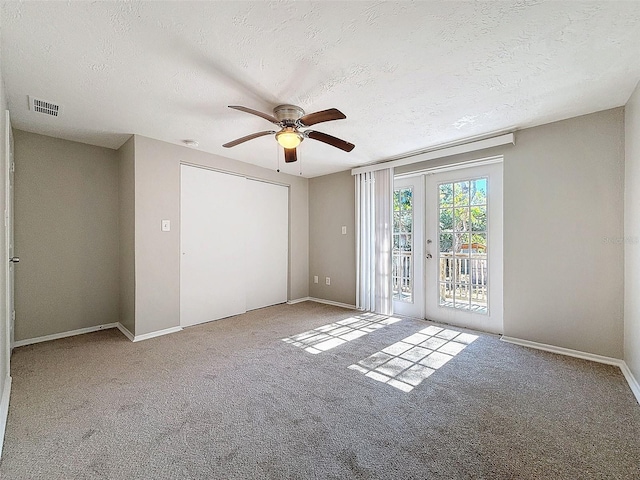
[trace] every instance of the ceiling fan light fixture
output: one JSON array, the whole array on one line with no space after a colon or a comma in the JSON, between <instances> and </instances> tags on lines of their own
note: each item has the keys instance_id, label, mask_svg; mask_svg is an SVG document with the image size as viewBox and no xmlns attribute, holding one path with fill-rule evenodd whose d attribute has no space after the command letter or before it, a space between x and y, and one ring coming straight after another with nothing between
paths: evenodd
<instances>
[{"instance_id":1,"label":"ceiling fan light fixture","mask_svg":"<svg viewBox=\"0 0 640 480\"><path fill-rule=\"evenodd\" d=\"M292 127L286 127L276 133L276 140L283 148L288 149L292 149L297 147L301 142L304 138L302 134Z\"/></svg>"},{"instance_id":2,"label":"ceiling fan light fixture","mask_svg":"<svg viewBox=\"0 0 640 480\"><path fill-rule=\"evenodd\" d=\"M301 108L293 105L280 105L274 108L274 116L241 106L228 106L230 108L255 115L267 120L281 128L277 132L272 130L254 133L223 144L223 148L230 148L259 137L274 134L279 145L284 148L287 155L284 160L288 163L296 162L295 150L303 140L307 138L324 143L347 152L351 152L355 145L333 136L313 130L300 131L299 128L305 128L320 123L336 120L345 119L345 115L337 109L333 108L305 115Z\"/></svg>"}]
</instances>

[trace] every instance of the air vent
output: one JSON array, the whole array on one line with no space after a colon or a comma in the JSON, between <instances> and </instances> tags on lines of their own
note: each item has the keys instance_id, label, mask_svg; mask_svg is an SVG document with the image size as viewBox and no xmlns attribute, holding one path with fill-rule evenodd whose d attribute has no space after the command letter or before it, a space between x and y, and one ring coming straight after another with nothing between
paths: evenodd
<instances>
[{"instance_id":1,"label":"air vent","mask_svg":"<svg viewBox=\"0 0 640 480\"><path fill-rule=\"evenodd\" d=\"M61 106L58 105L51 102L46 101L29 96L30 106L32 111L56 117L60 115L62 110Z\"/></svg>"}]
</instances>

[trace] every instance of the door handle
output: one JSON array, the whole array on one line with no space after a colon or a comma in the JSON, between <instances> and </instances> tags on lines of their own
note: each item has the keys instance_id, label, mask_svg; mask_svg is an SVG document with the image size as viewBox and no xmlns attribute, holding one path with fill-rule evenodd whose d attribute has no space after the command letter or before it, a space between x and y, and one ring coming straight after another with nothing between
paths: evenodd
<instances>
[{"instance_id":1,"label":"door handle","mask_svg":"<svg viewBox=\"0 0 640 480\"><path fill-rule=\"evenodd\" d=\"M10 262L15 263L19 263L20 260L19 257L10 257L9 260Z\"/></svg>"},{"instance_id":2,"label":"door handle","mask_svg":"<svg viewBox=\"0 0 640 480\"><path fill-rule=\"evenodd\" d=\"M428 253L427 252L426 257L427 259L431 259L432 258L432 254Z\"/></svg>"}]
</instances>

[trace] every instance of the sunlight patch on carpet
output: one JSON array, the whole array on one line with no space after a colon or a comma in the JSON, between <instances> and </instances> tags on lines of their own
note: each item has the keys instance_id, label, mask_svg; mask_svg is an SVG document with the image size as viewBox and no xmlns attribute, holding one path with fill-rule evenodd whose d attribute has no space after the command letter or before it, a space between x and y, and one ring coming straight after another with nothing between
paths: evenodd
<instances>
[{"instance_id":1,"label":"sunlight patch on carpet","mask_svg":"<svg viewBox=\"0 0 640 480\"><path fill-rule=\"evenodd\" d=\"M388 384L405 392L409 392L459 353L468 345L476 340L479 336L434 326L430 326L385 348L348 368L361 372L366 376L380 382Z\"/></svg>"},{"instance_id":2,"label":"sunlight patch on carpet","mask_svg":"<svg viewBox=\"0 0 640 480\"><path fill-rule=\"evenodd\" d=\"M285 342L304 349L307 353L317 354L331 349L366 335L376 330L400 321L400 319L372 313L365 313L316 328L281 340Z\"/></svg>"}]
</instances>

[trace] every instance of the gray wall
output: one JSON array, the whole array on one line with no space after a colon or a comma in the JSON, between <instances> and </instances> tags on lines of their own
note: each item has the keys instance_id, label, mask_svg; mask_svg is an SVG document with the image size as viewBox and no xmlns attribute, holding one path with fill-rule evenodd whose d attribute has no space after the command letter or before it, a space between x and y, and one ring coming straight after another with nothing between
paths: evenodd
<instances>
[{"instance_id":1,"label":"gray wall","mask_svg":"<svg viewBox=\"0 0 640 480\"><path fill-rule=\"evenodd\" d=\"M623 356L623 246L618 240L623 234L624 142L624 113L622 107L517 132L516 147L505 156L504 171L504 327L506 335L617 358Z\"/></svg>"},{"instance_id":2,"label":"gray wall","mask_svg":"<svg viewBox=\"0 0 640 480\"><path fill-rule=\"evenodd\" d=\"M16 271L16 309L15 340L21 340L119 321L118 302L118 186L119 176L116 152L112 150L15 130L15 252L22 259Z\"/></svg>"},{"instance_id":3,"label":"gray wall","mask_svg":"<svg viewBox=\"0 0 640 480\"><path fill-rule=\"evenodd\" d=\"M294 299L308 296L308 260L309 238L308 207L308 179L288 175L218 156L136 135L134 139L135 145L135 265L136 294L135 335L141 335L179 325L180 243L180 162L205 166L290 185L290 237L288 298ZM171 220L171 232L162 232L160 226L163 219Z\"/></svg>"},{"instance_id":4,"label":"gray wall","mask_svg":"<svg viewBox=\"0 0 640 480\"><path fill-rule=\"evenodd\" d=\"M135 172L134 163L135 159L134 140L133 136L117 150L119 181L119 263L119 307L120 323L133 334L135 334L135 204Z\"/></svg>"},{"instance_id":5,"label":"gray wall","mask_svg":"<svg viewBox=\"0 0 640 480\"><path fill-rule=\"evenodd\" d=\"M625 107L625 224L624 228L625 270L625 300L624 317L625 323L624 336L625 340L624 349L624 359L634 376L636 380L640 380L640 83Z\"/></svg>"},{"instance_id":6,"label":"gray wall","mask_svg":"<svg viewBox=\"0 0 640 480\"><path fill-rule=\"evenodd\" d=\"M180 159L166 143L135 135L135 266L136 336L177 326L180 320ZM161 222L164 218L171 221L171 232L161 232Z\"/></svg>"},{"instance_id":7,"label":"gray wall","mask_svg":"<svg viewBox=\"0 0 640 480\"><path fill-rule=\"evenodd\" d=\"M520 131L516 135L516 145L501 147L445 159L439 163L444 163L504 154L504 335L617 358L623 358L623 247L620 241L623 233L624 141L624 109L618 108ZM310 254L315 266L331 264L333 250L341 248L340 239L327 236L321 244L315 242ZM353 186L344 184L342 177L336 176L322 188L349 189L345 196L352 195ZM343 269L334 276L351 276L353 260L345 256ZM397 169L401 173L431 166L437 162L426 162ZM322 230L313 220L310 231ZM322 219L326 213L313 215L315 219ZM317 207L312 197L312 210Z\"/></svg>"},{"instance_id":8,"label":"gray wall","mask_svg":"<svg viewBox=\"0 0 640 480\"><path fill-rule=\"evenodd\" d=\"M348 171L309 179L309 296L355 306L356 290L356 253L355 230L355 186L354 178ZM341 226L347 226L347 235L342 235ZM331 286L326 286L325 277L331 277ZM320 278L318 284L313 283L314 274Z\"/></svg>"}]
</instances>

